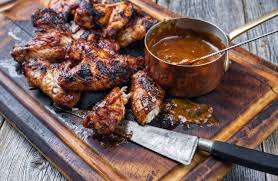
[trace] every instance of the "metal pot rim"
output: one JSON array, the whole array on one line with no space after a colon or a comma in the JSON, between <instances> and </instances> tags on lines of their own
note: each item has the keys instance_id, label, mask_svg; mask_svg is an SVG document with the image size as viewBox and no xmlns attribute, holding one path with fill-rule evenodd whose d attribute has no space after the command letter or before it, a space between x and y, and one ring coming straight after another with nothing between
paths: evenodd
<instances>
[{"instance_id":1,"label":"metal pot rim","mask_svg":"<svg viewBox=\"0 0 278 181\"><path fill-rule=\"evenodd\" d=\"M169 21L174 21L183 19L187 19L200 21L208 24L214 27L219 30L225 36L227 44L228 42L229 44L229 40L226 33L220 28L216 25L207 21L195 18L183 17L180 18L175 18L166 20L158 23L154 25L150 28L146 34L145 39L144 37L144 42L145 48L148 52L149 53L154 57L160 61L161 61L167 64L172 66L185 67L198 67L203 66L214 63L215 62L219 60L221 60L224 58L222 57L226 55L226 52L222 53L219 57L209 62L201 64L193 65L188 65L176 64L168 62L162 59L161 59L152 53L152 52L149 48L147 44L147 39L150 35L152 31L163 23ZM227 45L226 45L224 46L229 46Z\"/></svg>"}]
</instances>

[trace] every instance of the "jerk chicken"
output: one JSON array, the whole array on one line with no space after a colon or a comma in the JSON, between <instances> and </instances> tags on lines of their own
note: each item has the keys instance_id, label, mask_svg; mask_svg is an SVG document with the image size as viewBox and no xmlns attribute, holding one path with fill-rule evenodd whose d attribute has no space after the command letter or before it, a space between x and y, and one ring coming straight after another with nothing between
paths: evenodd
<instances>
[{"instance_id":1,"label":"jerk chicken","mask_svg":"<svg viewBox=\"0 0 278 181\"><path fill-rule=\"evenodd\" d=\"M116 42L121 46L119 47L126 47L131 43L137 40L139 40L143 39L149 28L157 22L156 20L149 16L144 16L146 17L140 17L132 21L123 29L118 34Z\"/></svg>"},{"instance_id":2,"label":"jerk chicken","mask_svg":"<svg viewBox=\"0 0 278 181\"><path fill-rule=\"evenodd\" d=\"M71 108L76 105L80 98L80 92L75 92L67 91L61 88L58 84L57 80L59 72L64 68L61 67L66 65L62 64L51 64L41 59L34 60L32 59L23 63L23 70L24 74L28 81L31 87L35 87L39 88L46 94L50 97L51 97L53 101L57 106Z\"/></svg>"},{"instance_id":3,"label":"jerk chicken","mask_svg":"<svg viewBox=\"0 0 278 181\"><path fill-rule=\"evenodd\" d=\"M93 129L99 134L112 134L116 126L122 121L125 115L125 107L131 94L125 95L125 88L120 89L118 86L125 86L132 77L132 99L131 101L132 109L139 123L144 124L150 122L159 111L161 102L164 96L164 92L145 72L140 70L144 69L144 60L141 56L135 57L128 55L122 55L120 49L126 47L135 41L143 39L148 29L158 21L144 14L130 3L126 1L110 0L50 0L47 8L36 11L32 16L32 24L37 29L33 38L26 45L14 47L11 53L15 60L21 64L23 69L24 74L30 85L40 89L51 98L57 106L71 108L77 104L83 91L100 91L109 89L113 89L101 102L96 105L83 122L84 127Z\"/></svg>"},{"instance_id":4,"label":"jerk chicken","mask_svg":"<svg viewBox=\"0 0 278 181\"><path fill-rule=\"evenodd\" d=\"M69 30L69 29L63 16L52 9L44 8L46 9L41 9L37 11L32 15L31 20L34 27L44 31L48 32L52 30L60 30L64 32L68 32Z\"/></svg>"},{"instance_id":5,"label":"jerk chicken","mask_svg":"<svg viewBox=\"0 0 278 181\"><path fill-rule=\"evenodd\" d=\"M64 17L72 16L75 22L82 27L88 29L93 28L97 26L100 26L104 28L104 36L111 36L125 25L126 25L133 14L134 9L131 3L125 1L116 3L108 4L101 4L93 3L89 0L73 0L67 1L63 0L61 1L53 0L49 2L48 7L55 10L57 12L64 14Z\"/></svg>"},{"instance_id":6,"label":"jerk chicken","mask_svg":"<svg viewBox=\"0 0 278 181\"><path fill-rule=\"evenodd\" d=\"M64 60L67 53L67 47L71 44L72 40L71 35L67 27L63 18L59 14L54 11L50 9L39 10L32 15L32 20L33 26L41 30L36 32L34 37L26 45L18 46L13 49L11 54L16 61L21 62L31 59L42 58L40 59L46 60L50 62L58 62Z\"/></svg>"},{"instance_id":7,"label":"jerk chicken","mask_svg":"<svg viewBox=\"0 0 278 181\"><path fill-rule=\"evenodd\" d=\"M21 63L27 60L32 59L41 58L50 62L59 62L65 59L65 57L67 53L67 47L71 42L71 38L67 36L64 32L57 31L53 31L48 33L37 32L32 40L27 43L27 44L22 46L18 46L13 49L11 54L16 61Z\"/></svg>"},{"instance_id":8,"label":"jerk chicken","mask_svg":"<svg viewBox=\"0 0 278 181\"><path fill-rule=\"evenodd\" d=\"M142 125L149 123L159 114L162 103L164 96L165 93L163 89L158 85L148 76L146 72L142 71L138 71L137 73L132 76L132 80L131 90L132 94L131 99L131 105L133 113L135 116L138 122Z\"/></svg>"},{"instance_id":9,"label":"jerk chicken","mask_svg":"<svg viewBox=\"0 0 278 181\"><path fill-rule=\"evenodd\" d=\"M120 124L123 119L125 115L125 106L128 101L129 97L130 96L125 94L125 88L120 89L119 87L115 87L104 99L104 100L95 105L92 110L83 121L83 126L87 128L90 128L96 131L96 133L101 134L109 134L113 133L117 125Z\"/></svg>"},{"instance_id":10,"label":"jerk chicken","mask_svg":"<svg viewBox=\"0 0 278 181\"><path fill-rule=\"evenodd\" d=\"M74 91L86 91L84 90L98 91L108 89L110 89L114 87L123 85L128 82L130 76L138 70L142 69L144 65L144 61L141 57L137 58L131 56L125 55L126 56L120 55L115 56L108 53L103 50L97 50L89 56L85 57L79 64L70 70L62 74L59 78L59 83L64 89Z\"/></svg>"},{"instance_id":11,"label":"jerk chicken","mask_svg":"<svg viewBox=\"0 0 278 181\"><path fill-rule=\"evenodd\" d=\"M146 15L143 16L141 12L133 6L130 2L124 1L119 2L115 3L109 3L111 0L98 1L80 0L63 1L51 0L48 7L53 9L58 12L64 14L68 14L65 16L72 16L76 24L83 28L87 29L94 28L98 28L102 29L102 36L106 38L116 37L120 36L119 40L123 41L126 34L129 38L129 41L124 43L124 47L129 43L143 38L147 30L157 21L151 17ZM123 30L128 29L127 32ZM137 32L131 32L135 30ZM136 37L135 33L138 34Z\"/></svg>"}]
</instances>

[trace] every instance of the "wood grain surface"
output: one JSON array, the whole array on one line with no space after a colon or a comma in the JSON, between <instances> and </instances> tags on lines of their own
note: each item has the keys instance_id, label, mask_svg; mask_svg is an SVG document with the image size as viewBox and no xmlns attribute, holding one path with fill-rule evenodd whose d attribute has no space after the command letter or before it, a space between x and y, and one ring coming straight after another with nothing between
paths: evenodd
<instances>
[{"instance_id":1,"label":"wood grain surface","mask_svg":"<svg viewBox=\"0 0 278 181\"><path fill-rule=\"evenodd\" d=\"M55 169L36 152L22 137L1 118L0 121L0 161L0 170L1 180L18 180L19 177L22 180L64 180L65 178ZM227 32L264 13L278 7L278 1L242 1L238 0L234 1L206 0L208 1L192 0L182 1L184 0L167 1L159 0L158 3L182 15L186 15L200 18L211 21L217 24ZM277 36L273 36L259 41L246 46L245 48L262 57L275 63L278 63L277 40L278 42ZM271 175L237 166L223 180L277 180L277 177ZM273 20L263 25L262 25L246 34L241 36L236 41L243 40L273 30L277 25L277 21ZM257 148L260 150L277 154L278 152L277 144L278 136L278 131L277 131L266 140L262 145ZM32 31L28 31L28 28L32 29L28 23L13 25L15 29L19 26L24 28L28 34L32 34ZM222 10L227 8L227 11Z\"/></svg>"}]
</instances>

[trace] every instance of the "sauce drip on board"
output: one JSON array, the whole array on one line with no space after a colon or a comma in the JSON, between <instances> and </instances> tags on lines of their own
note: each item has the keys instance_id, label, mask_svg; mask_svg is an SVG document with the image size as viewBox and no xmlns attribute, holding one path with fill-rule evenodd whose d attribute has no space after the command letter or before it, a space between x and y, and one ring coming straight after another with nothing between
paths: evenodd
<instances>
[{"instance_id":1,"label":"sauce drip on board","mask_svg":"<svg viewBox=\"0 0 278 181\"><path fill-rule=\"evenodd\" d=\"M211 126L218 123L218 122L213 115L213 109L211 106L204 104L198 104L186 99L182 99L172 98L174 99L169 99L165 100L161 109L160 113L151 124L151 125L159 127L166 129L175 129L178 125L183 124L185 125L183 126L187 126L190 124L200 125L202 126L206 125L207 126Z\"/></svg>"},{"instance_id":2,"label":"sauce drip on board","mask_svg":"<svg viewBox=\"0 0 278 181\"><path fill-rule=\"evenodd\" d=\"M184 34L173 35L171 34L162 37L155 43L151 47L151 51L159 58L167 62L174 64L185 64L193 60L212 53L219 51L225 47L218 38L211 34L204 33L200 33L190 30L184 32ZM221 56L221 54L217 54L219 55L212 56L197 62L193 64L201 64L209 62Z\"/></svg>"},{"instance_id":3,"label":"sauce drip on board","mask_svg":"<svg viewBox=\"0 0 278 181\"><path fill-rule=\"evenodd\" d=\"M164 103L164 111L165 111L169 114L173 115L175 120L178 120L184 123L195 124L203 124L208 122L212 117L213 109L211 106L204 104L200 104L194 103L186 99L178 99L174 98L169 100Z\"/></svg>"}]
</instances>

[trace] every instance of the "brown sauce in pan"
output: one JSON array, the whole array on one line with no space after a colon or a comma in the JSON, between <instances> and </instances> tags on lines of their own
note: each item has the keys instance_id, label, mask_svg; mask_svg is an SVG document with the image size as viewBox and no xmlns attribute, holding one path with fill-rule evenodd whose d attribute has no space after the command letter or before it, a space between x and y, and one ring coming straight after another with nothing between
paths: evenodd
<instances>
[{"instance_id":1,"label":"brown sauce in pan","mask_svg":"<svg viewBox=\"0 0 278 181\"><path fill-rule=\"evenodd\" d=\"M205 33L199 33L192 30L188 30L181 34L180 33L176 35L172 33L167 36L164 35L163 37L157 39L158 41L154 43L151 47L151 52L155 54L159 58L167 62L174 64L185 64L193 60L220 50L224 48L224 44L222 44L220 39L211 34ZM220 54L205 59L201 61L194 63L197 64L201 64L209 62L221 56Z\"/></svg>"}]
</instances>

